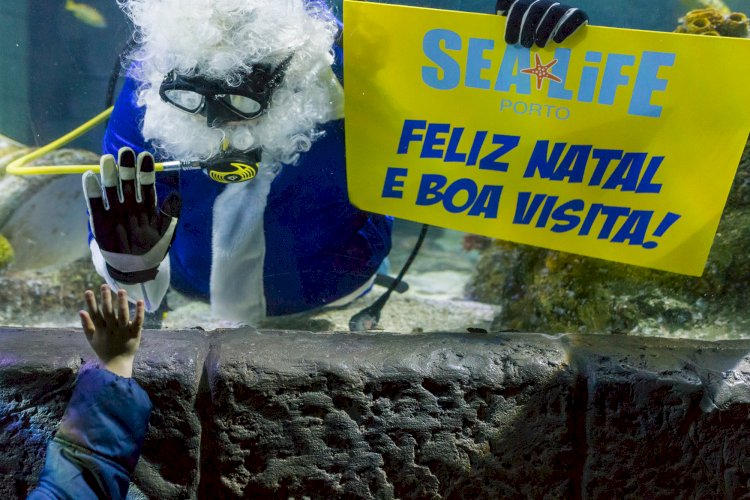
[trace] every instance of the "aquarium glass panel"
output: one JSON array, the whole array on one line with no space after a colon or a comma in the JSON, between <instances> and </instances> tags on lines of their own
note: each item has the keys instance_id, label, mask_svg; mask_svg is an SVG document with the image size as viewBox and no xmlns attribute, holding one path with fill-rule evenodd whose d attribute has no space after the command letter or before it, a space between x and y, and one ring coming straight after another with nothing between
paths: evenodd
<instances>
[{"instance_id":1,"label":"aquarium glass panel","mask_svg":"<svg viewBox=\"0 0 750 500\"><path fill-rule=\"evenodd\" d=\"M379 265L370 263L368 276L352 279L351 262L381 252L387 243L373 236L377 230L363 212L355 235L331 241L317 257L312 252L316 236L330 233L339 220L349 217L348 207L333 207L328 214L311 211L300 205L263 219L266 232L294 221L305 233L290 233L284 243L266 249L266 259L289 252L299 264L278 267L288 273L286 280L262 281L271 268L247 253L242 256L255 271L247 273L271 295L280 287L313 297L305 309L290 303L273 303L273 314L256 322L259 327L320 331L362 329L408 333L431 331L513 331L661 336L707 339L750 338L750 148L745 149L703 276L691 277L596 259L421 224L403 217L393 221L390 255ZM124 97L117 107L139 107L147 99L126 86L133 59L120 57L132 53L132 24L112 0L22 0L0 4L0 60L5 68L0 73L0 325L34 327L78 327L77 311L83 307L83 291L103 283L92 262L86 201L81 186L81 168L98 172L108 118L36 160L35 165L76 166L80 171L55 175L16 176L6 172L11 162L68 134ZM194 181L199 166L214 180L250 179L260 186L269 164L231 154L230 144L242 144L248 151L271 130L253 129L252 133L218 127L237 118L232 106L255 120L272 119L281 124L291 117L274 115L272 103L295 98L281 85L262 97L272 104L224 91L207 96L187 90L167 91L174 103L192 112L196 132L185 141L210 139L221 146L217 154L187 159L159 157L159 144L147 143L159 160L186 160L158 186L159 204L171 189L186 189ZM664 32L675 31L688 11L710 7L750 15L750 0L570 0L570 4L586 10L593 25ZM229 328L243 325L210 308L211 269L196 261L172 259L172 282L161 305L149 314L149 328ZM208 232L216 216L201 196L218 197L219 184L212 184L198 197L184 200L177 235L206 233L201 241L212 252L203 261L221 252ZM263 238L263 226L251 221L255 202L233 208L236 220L222 222L225 231L235 227L248 248ZM492 0L417 0L388 3L494 15ZM291 166L307 155L316 154L316 144L335 144L335 129L288 138L296 145L283 158ZM288 189L287 196L336 196L318 191L314 185L284 185L281 176L265 187L271 190ZM323 159L315 165L317 178L335 174ZM711 113L711 98L684 103ZM288 55L281 49L266 62L275 68ZM342 1L334 0L328 4L340 19ZM202 283L200 289L187 285L187 279ZM286 77L296 78L293 62ZM750 78L746 64L737 71ZM321 272L318 259L328 259Z\"/></svg>"}]
</instances>

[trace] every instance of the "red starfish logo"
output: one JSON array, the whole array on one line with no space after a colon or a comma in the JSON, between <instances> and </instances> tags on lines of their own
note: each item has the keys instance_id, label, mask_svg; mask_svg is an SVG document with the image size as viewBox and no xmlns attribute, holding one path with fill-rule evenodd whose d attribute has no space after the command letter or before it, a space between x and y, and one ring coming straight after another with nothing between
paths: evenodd
<instances>
[{"instance_id":1,"label":"red starfish logo","mask_svg":"<svg viewBox=\"0 0 750 500\"><path fill-rule=\"evenodd\" d=\"M536 89L541 90L544 79L547 78L554 82L561 83L561 79L550 72L550 70L558 61L557 59L553 59L549 64L543 65L540 57L537 52L535 55L535 65L532 67L520 70L523 73L536 76Z\"/></svg>"}]
</instances>

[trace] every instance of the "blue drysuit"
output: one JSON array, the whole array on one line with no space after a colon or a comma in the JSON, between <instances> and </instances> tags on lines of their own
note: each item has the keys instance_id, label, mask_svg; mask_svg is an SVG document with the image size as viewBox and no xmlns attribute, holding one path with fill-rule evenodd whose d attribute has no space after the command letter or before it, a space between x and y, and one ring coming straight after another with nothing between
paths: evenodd
<instances>
[{"instance_id":1,"label":"blue drysuit","mask_svg":"<svg viewBox=\"0 0 750 500\"><path fill-rule=\"evenodd\" d=\"M125 499L129 487L130 478L141 452L152 406L147 393L131 378L124 378L103 369L90 369L80 374L75 388L55 436L48 446L46 460L37 488L29 495L29 499L62 499L81 500L101 498Z\"/></svg>"},{"instance_id":2,"label":"blue drysuit","mask_svg":"<svg viewBox=\"0 0 750 500\"><path fill-rule=\"evenodd\" d=\"M263 276L267 316L296 313L325 305L359 290L375 273L391 248L391 218L364 212L350 204L347 192L343 120L335 120L323 125L324 136L316 141L308 152L303 154L297 165L284 165L272 183L264 215L264 227L266 247ZM202 171L186 171L179 174L158 174L156 186L158 199L163 200L171 191L178 191L182 199L182 208L173 245L170 250L171 286L185 295L209 301L212 253L213 204L226 186L211 180ZM128 146L136 151L153 150L143 137L140 128L145 110L136 105L136 82L128 77L118 98L104 140L104 152L116 155L120 147ZM336 52L337 63L333 69L341 81L341 49Z\"/></svg>"}]
</instances>

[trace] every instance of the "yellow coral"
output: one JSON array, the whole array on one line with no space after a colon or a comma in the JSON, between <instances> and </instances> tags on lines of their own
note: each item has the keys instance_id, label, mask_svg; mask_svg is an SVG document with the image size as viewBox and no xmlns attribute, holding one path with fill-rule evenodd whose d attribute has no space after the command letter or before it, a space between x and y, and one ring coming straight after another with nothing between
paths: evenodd
<instances>
[{"instance_id":1,"label":"yellow coral","mask_svg":"<svg viewBox=\"0 0 750 500\"><path fill-rule=\"evenodd\" d=\"M721 12L713 8L706 8L704 9L699 9L688 12L685 16L683 22L686 24L694 24L698 19L702 19L711 25L717 25L723 21L725 17Z\"/></svg>"},{"instance_id":2,"label":"yellow coral","mask_svg":"<svg viewBox=\"0 0 750 500\"><path fill-rule=\"evenodd\" d=\"M714 24L708 19L704 17L698 17L693 19L687 20L685 22L688 32L695 33L702 33L706 31L713 30Z\"/></svg>"},{"instance_id":3,"label":"yellow coral","mask_svg":"<svg viewBox=\"0 0 750 500\"><path fill-rule=\"evenodd\" d=\"M712 36L748 37L748 19L745 14L736 12L725 16L720 10L713 8L705 8L690 11L683 18L679 19L680 24L674 31L678 33L698 34Z\"/></svg>"},{"instance_id":4,"label":"yellow coral","mask_svg":"<svg viewBox=\"0 0 750 500\"><path fill-rule=\"evenodd\" d=\"M10 243L4 236L0 235L0 270L4 270L13 261L14 257L14 252L12 247Z\"/></svg>"}]
</instances>

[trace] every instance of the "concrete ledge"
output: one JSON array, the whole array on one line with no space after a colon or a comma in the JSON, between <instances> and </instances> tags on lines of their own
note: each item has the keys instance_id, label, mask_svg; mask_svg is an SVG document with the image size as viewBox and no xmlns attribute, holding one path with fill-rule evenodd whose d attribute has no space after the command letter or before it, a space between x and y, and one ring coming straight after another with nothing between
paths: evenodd
<instances>
[{"instance_id":1,"label":"concrete ledge","mask_svg":"<svg viewBox=\"0 0 750 500\"><path fill-rule=\"evenodd\" d=\"M285 332L245 330L208 332L196 331L146 331L135 374L155 405L145 449L133 480L138 489L150 498L287 498L291 497L412 498L559 498L666 497L735 498L750 495L750 341L706 342L614 336L434 333L416 335ZM70 330L0 329L0 498L22 498L42 467L45 447L63 411L78 372L94 361L82 333Z\"/></svg>"}]
</instances>

